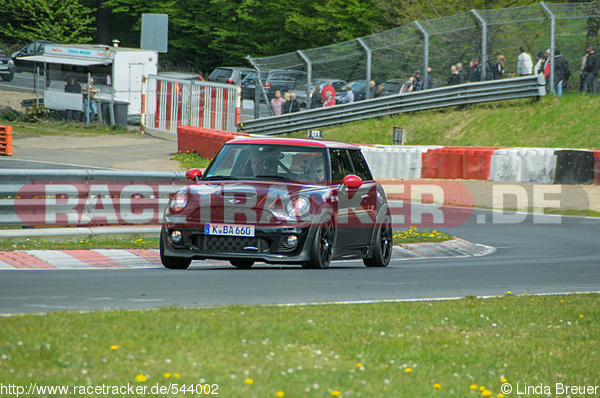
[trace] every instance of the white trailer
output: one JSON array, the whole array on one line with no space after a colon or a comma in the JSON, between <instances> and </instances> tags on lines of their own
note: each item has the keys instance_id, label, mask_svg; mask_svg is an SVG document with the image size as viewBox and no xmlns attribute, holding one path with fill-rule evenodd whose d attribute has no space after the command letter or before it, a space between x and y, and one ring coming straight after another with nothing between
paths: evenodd
<instances>
[{"instance_id":1,"label":"white trailer","mask_svg":"<svg viewBox=\"0 0 600 398\"><path fill-rule=\"evenodd\" d=\"M94 86L99 91L95 98L100 102L111 104L128 104L127 115L132 116L141 114L143 76L156 75L158 67L158 51L102 45L78 45L46 44L43 55L20 57L22 61L36 62L40 67L45 83L38 86L44 88L44 106L48 109L82 111L82 95L76 91L72 93L67 86L67 80L74 76L81 89L88 81L89 77L93 77L95 81Z\"/></svg>"}]
</instances>

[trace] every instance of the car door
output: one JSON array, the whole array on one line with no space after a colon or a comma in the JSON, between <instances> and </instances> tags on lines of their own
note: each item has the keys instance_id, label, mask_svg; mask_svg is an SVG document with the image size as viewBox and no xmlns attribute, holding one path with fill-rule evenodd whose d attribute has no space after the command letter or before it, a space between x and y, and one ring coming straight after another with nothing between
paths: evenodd
<instances>
[{"instance_id":1,"label":"car door","mask_svg":"<svg viewBox=\"0 0 600 398\"><path fill-rule=\"evenodd\" d=\"M374 207L376 203L376 189L369 172L365 173L363 168L355 169L352 158L357 156L347 149L333 148L330 152L333 182L340 185L338 192L338 210L337 217L338 233L336 246L343 247L360 247L367 244L374 224ZM342 184L343 177L352 174L368 179L357 189L351 189ZM360 152L356 151L361 158Z\"/></svg>"}]
</instances>

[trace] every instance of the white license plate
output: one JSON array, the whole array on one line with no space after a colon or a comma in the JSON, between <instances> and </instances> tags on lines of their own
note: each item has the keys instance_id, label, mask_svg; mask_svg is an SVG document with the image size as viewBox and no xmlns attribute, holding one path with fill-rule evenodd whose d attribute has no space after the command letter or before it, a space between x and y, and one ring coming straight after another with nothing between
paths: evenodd
<instances>
[{"instance_id":1,"label":"white license plate","mask_svg":"<svg viewBox=\"0 0 600 398\"><path fill-rule=\"evenodd\" d=\"M255 225L229 224L205 224L205 235L235 236L248 237L255 237Z\"/></svg>"},{"instance_id":2,"label":"white license plate","mask_svg":"<svg viewBox=\"0 0 600 398\"><path fill-rule=\"evenodd\" d=\"M0 70L7 70L9 69L8 65L0 65Z\"/></svg>"}]
</instances>

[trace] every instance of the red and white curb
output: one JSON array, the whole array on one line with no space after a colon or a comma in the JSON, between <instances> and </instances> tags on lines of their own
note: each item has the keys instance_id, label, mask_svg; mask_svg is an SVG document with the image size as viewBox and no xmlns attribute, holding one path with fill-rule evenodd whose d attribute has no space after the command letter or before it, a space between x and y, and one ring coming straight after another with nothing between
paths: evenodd
<instances>
[{"instance_id":1,"label":"red and white curb","mask_svg":"<svg viewBox=\"0 0 600 398\"><path fill-rule=\"evenodd\" d=\"M88 250L36 250L8 251L0 252L0 270L31 270L72 269L83 270L106 269L135 269L162 268L159 251L154 249L90 249ZM393 260L408 260L442 258L460 258L487 255L496 251L493 247L473 243L456 238L450 241L435 243L412 244L394 247ZM228 265L229 261L207 260L196 264L212 266L219 266Z\"/></svg>"}]
</instances>

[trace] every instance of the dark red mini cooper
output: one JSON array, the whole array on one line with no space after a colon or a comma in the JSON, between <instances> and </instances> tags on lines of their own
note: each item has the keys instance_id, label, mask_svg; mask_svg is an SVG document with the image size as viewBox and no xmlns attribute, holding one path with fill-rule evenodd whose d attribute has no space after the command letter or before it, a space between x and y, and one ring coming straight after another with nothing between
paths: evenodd
<instances>
[{"instance_id":1,"label":"dark red mini cooper","mask_svg":"<svg viewBox=\"0 0 600 398\"><path fill-rule=\"evenodd\" d=\"M257 261L275 264L300 264L306 268L328 268L332 260L355 258L361 258L367 267L384 267L388 265L392 254L392 240L391 215L384 190L374 179L358 146L340 142L284 138L246 138L228 141L202 175L199 169L188 170L187 177L192 184L176 193L170 201L164 215L160 244L160 253L163 266L173 269L187 269L192 260L215 259L227 260L236 267L249 268Z\"/></svg>"}]
</instances>

